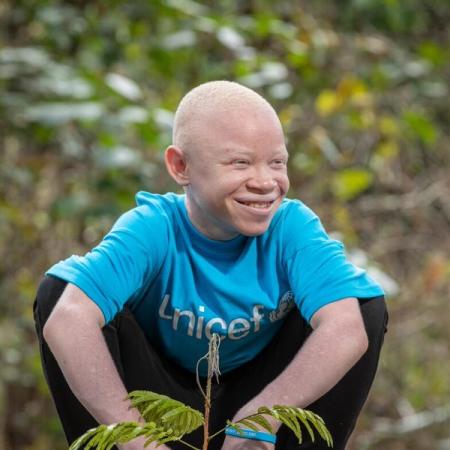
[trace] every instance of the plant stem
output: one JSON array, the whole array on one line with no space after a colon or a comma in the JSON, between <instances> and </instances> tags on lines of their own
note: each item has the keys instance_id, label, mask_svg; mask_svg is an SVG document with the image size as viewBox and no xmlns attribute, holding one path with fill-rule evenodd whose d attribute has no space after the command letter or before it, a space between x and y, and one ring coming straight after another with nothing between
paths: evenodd
<instances>
[{"instance_id":1,"label":"plant stem","mask_svg":"<svg viewBox=\"0 0 450 450\"><path fill-rule=\"evenodd\" d=\"M221 429L215 433L208 437L209 442L211 440L218 435L225 431L226 427L225 427Z\"/></svg>"},{"instance_id":2,"label":"plant stem","mask_svg":"<svg viewBox=\"0 0 450 450\"><path fill-rule=\"evenodd\" d=\"M196 373L197 379L197 383L205 401L204 406L204 436L202 450L207 450L209 441L209 419L211 407L211 397L212 377L216 374L216 378L220 374L219 367L219 353L220 337L214 332L209 342L208 353L198 361ZM203 359L207 359L207 377L206 392L204 392L200 382L199 371L199 364Z\"/></svg>"},{"instance_id":3,"label":"plant stem","mask_svg":"<svg viewBox=\"0 0 450 450\"><path fill-rule=\"evenodd\" d=\"M205 398L205 409L204 413L205 421L203 427L203 445L202 450L207 450L210 438L209 437L209 415L211 411L211 394L212 378L215 374L216 378L220 374L219 367L219 354L220 336L214 332L209 342L207 355L208 365L208 371L206 381L206 390L203 394Z\"/></svg>"},{"instance_id":4,"label":"plant stem","mask_svg":"<svg viewBox=\"0 0 450 450\"><path fill-rule=\"evenodd\" d=\"M212 375L209 369L210 362L209 357L208 362L208 373L206 391L205 403L204 414L204 437L202 450L207 450L209 441L209 418L211 406L211 381Z\"/></svg>"},{"instance_id":5,"label":"plant stem","mask_svg":"<svg viewBox=\"0 0 450 450\"><path fill-rule=\"evenodd\" d=\"M187 442L180 439L181 440L177 441L189 447L194 450L200 450L200 449L192 445Z\"/></svg>"}]
</instances>

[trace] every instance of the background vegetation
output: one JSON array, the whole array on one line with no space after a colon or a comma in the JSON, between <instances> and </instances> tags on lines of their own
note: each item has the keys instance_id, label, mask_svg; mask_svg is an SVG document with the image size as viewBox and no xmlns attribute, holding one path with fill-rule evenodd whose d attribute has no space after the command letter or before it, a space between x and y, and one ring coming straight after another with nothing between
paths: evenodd
<instances>
[{"instance_id":1,"label":"background vegetation","mask_svg":"<svg viewBox=\"0 0 450 450\"><path fill-rule=\"evenodd\" d=\"M450 364L449 337L450 297L449 46L450 7L447 0L244 1L136 0L127 2L118 0L23 0L0 2L0 426L0 449L41 450L66 448L41 371L32 318L32 303L36 287L46 267L73 253L82 253L97 243L120 213L133 206L135 192L142 189L159 192L175 189L162 166L162 152L169 141L172 113L182 95L195 84L214 79L233 79L258 90L275 105L285 128L290 154L291 196L300 198L319 212L328 230L340 235L356 263L368 266L390 294L390 327L378 377L352 442L351 449L419 450L450 450Z\"/></svg>"}]
</instances>

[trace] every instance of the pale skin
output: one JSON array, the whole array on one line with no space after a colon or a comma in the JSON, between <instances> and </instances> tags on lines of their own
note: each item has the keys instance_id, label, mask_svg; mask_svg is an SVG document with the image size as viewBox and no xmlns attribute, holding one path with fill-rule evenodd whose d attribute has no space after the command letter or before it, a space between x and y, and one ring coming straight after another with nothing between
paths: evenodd
<instances>
[{"instance_id":1,"label":"pale skin","mask_svg":"<svg viewBox=\"0 0 450 450\"><path fill-rule=\"evenodd\" d=\"M124 400L128 393L118 373L101 331L105 323L101 310L78 288L72 284L68 284L47 322L44 328L44 336L60 367L71 389L78 399L99 423L109 424L124 421L143 421L138 410L129 407L131 402ZM144 439L139 438L121 446L121 450L142 450ZM165 445L158 448L169 450ZM149 445L150 449L157 447Z\"/></svg>"},{"instance_id":2,"label":"pale skin","mask_svg":"<svg viewBox=\"0 0 450 450\"><path fill-rule=\"evenodd\" d=\"M185 191L188 214L195 227L211 239L228 240L240 234L255 236L264 233L289 187L286 165L287 155L281 126L273 110L259 103L252 104L251 100L239 110L233 109L232 118L224 105L224 110L206 111L201 119L205 126L197 137L195 148L182 148L177 141L166 150L166 166L171 176ZM130 409L128 401L124 400L127 393L108 350L101 331L105 319L99 308L76 286L69 284L54 309L44 328L44 336L73 392L98 422L108 424L123 421L142 421L138 410ZM313 315L311 322L313 332L287 368L258 395L240 409L233 420L237 420L253 413L262 405L286 404L305 407L329 391L360 358L367 349L367 338L357 299L349 298L325 305ZM226 436L223 449L253 450L274 448L272 444ZM122 450L143 450L143 440L135 440L121 447ZM279 425L272 420L275 430ZM165 445L157 447L166 450Z\"/></svg>"},{"instance_id":3,"label":"pale skin","mask_svg":"<svg viewBox=\"0 0 450 450\"><path fill-rule=\"evenodd\" d=\"M322 307L312 318L311 324L314 331L285 370L257 396L247 404L243 406L232 420L237 420L246 416L257 410L259 406L276 404L293 405L304 408L319 398L331 389L360 358L367 351L368 342L357 299L349 298ZM273 444L233 438L227 437L222 448L227 450L236 449L254 449L273 448ZM271 421L275 431L279 428L279 422Z\"/></svg>"}]
</instances>

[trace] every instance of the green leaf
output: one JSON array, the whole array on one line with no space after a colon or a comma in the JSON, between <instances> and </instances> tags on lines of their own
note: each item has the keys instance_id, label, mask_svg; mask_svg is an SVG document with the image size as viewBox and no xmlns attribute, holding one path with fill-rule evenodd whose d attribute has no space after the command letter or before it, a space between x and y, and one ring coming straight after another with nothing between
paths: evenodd
<instances>
[{"instance_id":1,"label":"green leaf","mask_svg":"<svg viewBox=\"0 0 450 450\"><path fill-rule=\"evenodd\" d=\"M115 73L110 73L106 75L105 80L106 84L114 91L118 94L132 101L136 101L142 97L142 93L140 88L137 83L125 76L121 74Z\"/></svg>"},{"instance_id":2,"label":"green leaf","mask_svg":"<svg viewBox=\"0 0 450 450\"><path fill-rule=\"evenodd\" d=\"M167 430L172 428L176 434L183 435L191 432L199 427L204 423L204 419L202 413L189 407L183 403L166 396L149 391L132 391L128 397L131 401L133 407L137 407L146 421L153 421L159 426Z\"/></svg>"},{"instance_id":3,"label":"green leaf","mask_svg":"<svg viewBox=\"0 0 450 450\"><path fill-rule=\"evenodd\" d=\"M76 450L80 449L83 444L91 439L98 431L98 426L97 428L93 428L88 430L88 431L78 438L71 444L70 449L71 450Z\"/></svg>"},{"instance_id":4,"label":"green leaf","mask_svg":"<svg viewBox=\"0 0 450 450\"><path fill-rule=\"evenodd\" d=\"M243 435L243 429L239 424L241 421L235 423L228 421L227 422L227 426L231 427L232 428L237 431L240 435Z\"/></svg>"},{"instance_id":5,"label":"green leaf","mask_svg":"<svg viewBox=\"0 0 450 450\"><path fill-rule=\"evenodd\" d=\"M307 430L311 439L312 442L314 442L315 438L314 433L306 417L306 415L304 411L296 411L296 415L297 417L301 422Z\"/></svg>"},{"instance_id":6,"label":"green leaf","mask_svg":"<svg viewBox=\"0 0 450 450\"><path fill-rule=\"evenodd\" d=\"M317 98L315 103L315 107L318 113L322 116L327 116L337 111L342 105L342 100L335 91L329 89L325 89L320 92Z\"/></svg>"},{"instance_id":7,"label":"green leaf","mask_svg":"<svg viewBox=\"0 0 450 450\"><path fill-rule=\"evenodd\" d=\"M272 433L274 432L272 427L265 417L261 415L250 416L249 420L251 420L269 432Z\"/></svg>"},{"instance_id":8,"label":"green leaf","mask_svg":"<svg viewBox=\"0 0 450 450\"><path fill-rule=\"evenodd\" d=\"M258 426L257 426L253 423L252 418L247 418L249 419L243 419L238 422L238 423L243 425L248 428L254 431L258 431L259 430Z\"/></svg>"},{"instance_id":9,"label":"green leaf","mask_svg":"<svg viewBox=\"0 0 450 450\"><path fill-rule=\"evenodd\" d=\"M419 55L426 60L436 66L443 65L447 60L446 50L444 47L438 46L435 42L431 41L425 41L420 44L418 51Z\"/></svg>"},{"instance_id":10,"label":"green leaf","mask_svg":"<svg viewBox=\"0 0 450 450\"><path fill-rule=\"evenodd\" d=\"M37 103L25 109L24 116L27 121L38 122L52 126L61 125L74 120L81 120L94 121L100 118L104 112L104 108L101 103L93 102L72 102L70 103L60 102L54 103Z\"/></svg>"},{"instance_id":11,"label":"green leaf","mask_svg":"<svg viewBox=\"0 0 450 450\"><path fill-rule=\"evenodd\" d=\"M332 446L332 438L322 419L317 415L309 411L299 408L281 405L276 405L271 408L265 407L260 407L257 414L252 415L233 423L228 420L227 425L239 432L242 424L253 430L260 429L254 425L258 425L270 432L273 432L272 428L263 415L268 415L278 420L288 427L295 435L301 444L303 440L302 425L306 428L313 442L315 438L313 429L314 427L317 432L327 444L328 446Z\"/></svg>"},{"instance_id":12,"label":"green leaf","mask_svg":"<svg viewBox=\"0 0 450 450\"><path fill-rule=\"evenodd\" d=\"M88 431L78 439L70 446L69 450L78 450L82 448L87 450L96 448L98 450L110 450L115 444L128 442L142 435L147 438L147 443L156 442L160 443L172 441L180 439L180 435L170 428L166 429L165 428L156 426L153 422L142 424L135 422L121 422L123 423L112 424L108 426L102 425Z\"/></svg>"},{"instance_id":13,"label":"green leaf","mask_svg":"<svg viewBox=\"0 0 450 450\"><path fill-rule=\"evenodd\" d=\"M411 111L406 111L403 116L404 120L409 127L412 132L425 144L431 145L436 141L437 135L437 130L433 122L424 115L420 113Z\"/></svg>"},{"instance_id":14,"label":"green leaf","mask_svg":"<svg viewBox=\"0 0 450 450\"><path fill-rule=\"evenodd\" d=\"M323 419L319 416L315 414L310 411L305 411L306 415L306 416L309 420L315 427L319 433L322 438L326 441L329 446L332 446L333 440L332 442L332 437L325 425Z\"/></svg>"},{"instance_id":15,"label":"green leaf","mask_svg":"<svg viewBox=\"0 0 450 450\"><path fill-rule=\"evenodd\" d=\"M290 409L283 410L279 412L281 418L283 423L294 432L295 435L299 440L300 443L302 440L302 433L300 424L297 419L297 417L293 408L288 408Z\"/></svg>"},{"instance_id":16,"label":"green leaf","mask_svg":"<svg viewBox=\"0 0 450 450\"><path fill-rule=\"evenodd\" d=\"M344 169L335 174L332 180L331 185L333 192L338 199L345 201L350 200L356 197L369 187L371 186L373 179L372 173L364 169Z\"/></svg>"},{"instance_id":17,"label":"green leaf","mask_svg":"<svg viewBox=\"0 0 450 450\"><path fill-rule=\"evenodd\" d=\"M171 7L180 11L188 15L197 16L207 15L208 11L208 8L200 3L192 0L168 0L166 3Z\"/></svg>"}]
</instances>

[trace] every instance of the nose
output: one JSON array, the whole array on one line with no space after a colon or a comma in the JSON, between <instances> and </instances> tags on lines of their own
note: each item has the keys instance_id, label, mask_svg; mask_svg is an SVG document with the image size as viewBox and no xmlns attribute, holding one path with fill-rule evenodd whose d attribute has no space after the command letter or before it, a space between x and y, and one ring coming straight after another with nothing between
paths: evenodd
<instances>
[{"instance_id":1,"label":"nose","mask_svg":"<svg viewBox=\"0 0 450 450\"><path fill-rule=\"evenodd\" d=\"M277 187L277 183L275 179L271 175L268 171L264 170L260 170L255 172L253 176L247 180L247 188L250 190L254 190L258 192L262 192L264 193L273 191Z\"/></svg>"}]
</instances>

